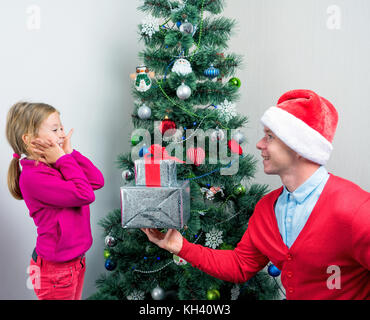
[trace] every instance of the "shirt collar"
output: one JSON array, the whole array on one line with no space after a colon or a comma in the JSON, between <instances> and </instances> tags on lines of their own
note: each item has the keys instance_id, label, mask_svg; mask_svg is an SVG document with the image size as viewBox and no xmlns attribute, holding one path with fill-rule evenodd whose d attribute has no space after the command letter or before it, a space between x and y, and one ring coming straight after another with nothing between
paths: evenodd
<instances>
[{"instance_id":1,"label":"shirt collar","mask_svg":"<svg viewBox=\"0 0 370 320\"><path fill-rule=\"evenodd\" d=\"M321 183L328 173L325 167L321 166L320 168L316 170L317 171L292 193L288 191L288 189L284 186L283 194L287 197L288 197L289 193L298 203L302 203Z\"/></svg>"}]
</instances>

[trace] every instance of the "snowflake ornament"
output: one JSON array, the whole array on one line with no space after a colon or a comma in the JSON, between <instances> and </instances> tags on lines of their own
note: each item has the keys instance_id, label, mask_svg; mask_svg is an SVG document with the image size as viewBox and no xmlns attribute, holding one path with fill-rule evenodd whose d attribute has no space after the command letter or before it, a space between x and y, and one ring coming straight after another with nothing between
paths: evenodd
<instances>
[{"instance_id":1,"label":"snowflake ornament","mask_svg":"<svg viewBox=\"0 0 370 320\"><path fill-rule=\"evenodd\" d=\"M142 26L141 33L146 35L152 38L152 35L158 31L159 31L159 24L157 20L152 16L147 16L142 22Z\"/></svg>"},{"instance_id":2,"label":"snowflake ornament","mask_svg":"<svg viewBox=\"0 0 370 320\"><path fill-rule=\"evenodd\" d=\"M145 295L143 291L135 290L131 293L131 294L127 296L127 299L130 300L144 300L144 295Z\"/></svg>"},{"instance_id":3,"label":"snowflake ornament","mask_svg":"<svg viewBox=\"0 0 370 320\"><path fill-rule=\"evenodd\" d=\"M213 228L210 232L206 233L206 241L205 246L207 246L213 249L216 249L219 245L223 243L222 236L222 234L223 232Z\"/></svg>"},{"instance_id":4,"label":"snowflake ornament","mask_svg":"<svg viewBox=\"0 0 370 320\"><path fill-rule=\"evenodd\" d=\"M235 103L229 102L226 98L223 102L216 107L216 108L220 114L221 119L227 122L237 115Z\"/></svg>"}]
</instances>

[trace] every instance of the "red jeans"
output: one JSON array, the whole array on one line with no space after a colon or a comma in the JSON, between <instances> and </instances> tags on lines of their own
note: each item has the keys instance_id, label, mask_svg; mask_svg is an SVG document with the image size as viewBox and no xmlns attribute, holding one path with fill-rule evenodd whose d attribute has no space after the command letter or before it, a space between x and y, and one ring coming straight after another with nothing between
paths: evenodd
<instances>
[{"instance_id":1,"label":"red jeans","mask_svg":"<svg viewBox=\"0 0 370 320\"><path fill-rule=\"evenodd\" d=\"M31 260L29 270L30 278L35 292L39 300L80 300L82 294L85 271L85 257L80 257L67 262L62 262L60 263L47 261L38 256L36 263L32 258Z\"/></svg>"}]
</instances>

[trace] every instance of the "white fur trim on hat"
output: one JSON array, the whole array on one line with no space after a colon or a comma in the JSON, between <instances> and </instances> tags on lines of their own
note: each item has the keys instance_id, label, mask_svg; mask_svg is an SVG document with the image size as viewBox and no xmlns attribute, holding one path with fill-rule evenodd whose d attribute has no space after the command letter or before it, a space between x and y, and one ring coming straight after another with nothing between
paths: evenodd
<instances>
[{"instance_id":1,"label":"white fur trim on hat","mask_svg":"<svg viewBox=\"0 0 370 320\"><path fill-rule=\"evenodd\" d=\"M281 140L292 149L305 158L321 165L325 165L328 160L333 149L332 144L318 132L302 121L288 112L273 106L265 112L261 119L262 124L267 127Z\"/></svg>"}]
</instances>

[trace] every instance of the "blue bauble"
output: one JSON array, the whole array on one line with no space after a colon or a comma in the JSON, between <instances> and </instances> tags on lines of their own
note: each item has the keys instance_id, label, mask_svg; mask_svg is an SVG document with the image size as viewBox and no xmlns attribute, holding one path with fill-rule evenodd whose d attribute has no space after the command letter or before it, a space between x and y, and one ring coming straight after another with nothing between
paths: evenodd
<instances>
[{"instance_id":1,"label":"blue bauble","mask_svg":"<svg viewBox=\"0 0 370 320\"><path fill-rule=\"evenodd\" d=\"M268 274L273 277L278 277L281 273L281 272L275 265L271 264L268 267Z\"/></svg>"},{"instance_id":2,"label":"blue bauble","mask_svg":"<svg viewBox=\"0 0 370 320\"><path fill-rule=\"evenodd\" d=\"M140 149L139 154L139 156L142 157L147 153L149 153L149 149L145 146L144 146Z\"/></svg>"},{"instance_id":3,"label":"blue bauble","mask_svg":"<svg viewBox=\"0 0 370 320\"><path fill-rule=\"evenodd\" d=\"M109 258L105 261L105 268L109 271L113 271L116 267L117 266L116 262Z\"/></svg>"},{"instance_id":4,"label":"blue bauble","mask_svg":"<svg viewBox=\"0 0 370 320\"><path fill-rule=\"evenodd\" d=\"M181 21L178 21L176 24L179 29L182 23Z\"/></svg>"},{"instance_id":5,"label":"blue bauble","mask_svg":"<svg viewBox=\"0 0 370 320\"><path fill-rule=\"evenodd\" d=\"M216 77L220 74L220 70L217 68L216 68L212 65L204 71L204 75L209 78L212 79Z\"/></svg>"}]
</instances>

